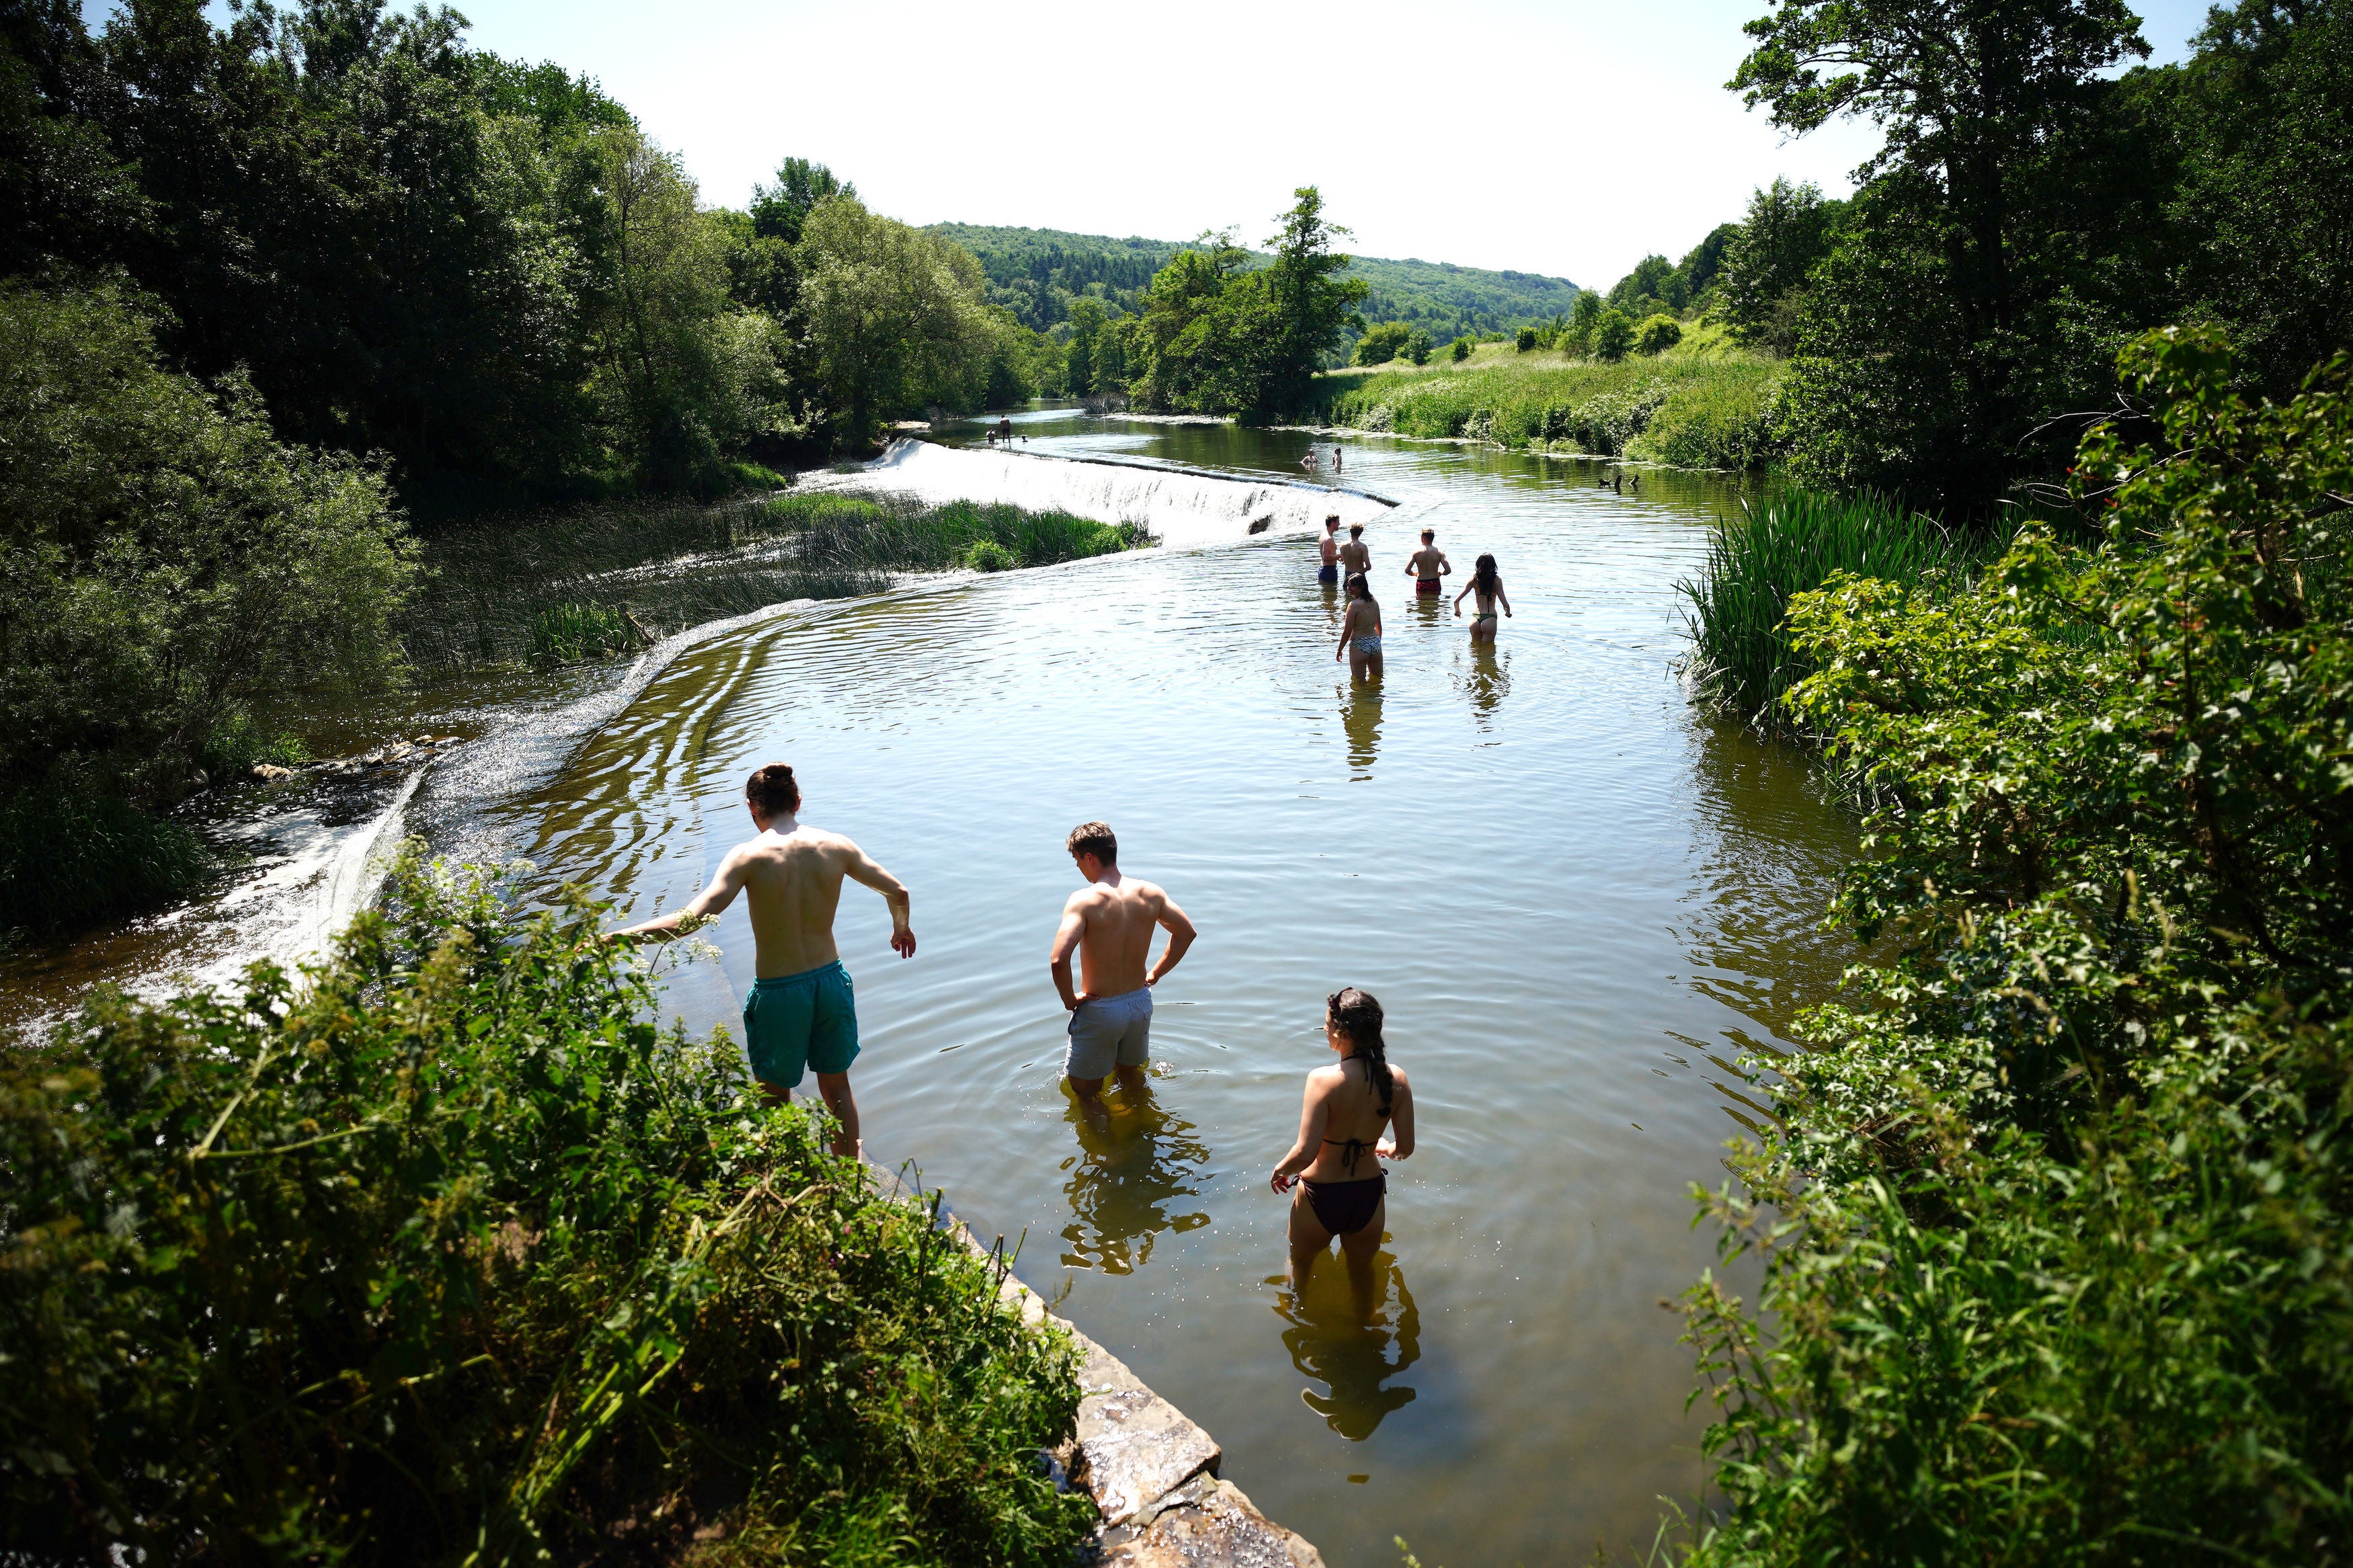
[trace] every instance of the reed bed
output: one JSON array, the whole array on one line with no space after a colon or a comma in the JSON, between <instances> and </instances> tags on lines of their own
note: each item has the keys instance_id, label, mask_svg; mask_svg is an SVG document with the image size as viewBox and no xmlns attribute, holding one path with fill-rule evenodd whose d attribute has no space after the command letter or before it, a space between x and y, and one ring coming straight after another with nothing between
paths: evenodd
<instances>
[{"instance_id":1,"label":"reed bed","mask_svg":"<svg viewBox=\"0 0 2353 1568\"><path fill-rule=\"evenodd\" d=\"M906 573L1035 567L1153 543L1144 527L965 500L930 507L903 498L811 492L732 499L714 505L652 501L489 520L428 531L425 548L433 576L403 625L410 663L428 673L523 662L559 663L607 655L692 626L793 600L850 597L884 591Z\"/></svg>"},{"instance_id":2,"label":"reed bed","mask_svg":"<svg viewBox=\"0 0 2353 1568\"><path fill-rule=\"evenodd\" d=\"M1316 413L1333 425L1430 438L1472 438L1511 449L1567 450L1701 468L1763 468L1780 451L1772 426L1781 365L1741 354L1714 352L1605 363L1567 360L1551 352L1535 352L1517 359L1455 367L1435 364L1419 372L1334 375L1319 379Z\"/></svg>"},{"instance_id":3,"label":"reed bed","mask_svg":"<svg viewBox=\"0 0 2353 1568\"><path fill-rule=\"evenodd\" d=\"M1784 625L1789 601L1842 572L1915 585L1946 575L1958 585L1983 557L1983 541L1949 531L1934 519L1870 493L1842 498L1784 489L1714 529L1700 577L1677 584L1690 605L1686 616L1693 649L1688 668L1701 698L1762 728L1780 727L1779 698L1811 668L1796 655Z\"/></svg>"}]
</instances>

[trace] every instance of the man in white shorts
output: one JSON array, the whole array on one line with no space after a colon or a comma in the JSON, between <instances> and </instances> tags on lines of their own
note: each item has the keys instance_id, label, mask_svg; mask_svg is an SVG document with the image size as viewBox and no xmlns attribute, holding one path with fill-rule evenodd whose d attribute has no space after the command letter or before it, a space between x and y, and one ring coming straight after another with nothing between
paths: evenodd
<instances>
[{"instance_id":1,"label":"man in white shorts","mask_svg":"<svg viewBox=\"0 0 2353 1568\"><path fill-rule=\"evenodd\" d=\"M1151 883L1124 877L1116 865L1117 843L1108 825L1092 821L1071 830L1066 845L1088 885L1068 899L1050 954L1050 971L1065 1008L1071 1011L1066 1074L1083 1108L1097 1108L1103 1080L1115 1072L1129 1096L1143 1092L1154 986L1178 963L1198 935L1191 922L1162 889ZM1165 928L1170 935L1158 963L1146 972L1154 927ZM1075 949L1081 957L1081 986L1074 989L1071 960Z\"/></svg>"}]
</instances>

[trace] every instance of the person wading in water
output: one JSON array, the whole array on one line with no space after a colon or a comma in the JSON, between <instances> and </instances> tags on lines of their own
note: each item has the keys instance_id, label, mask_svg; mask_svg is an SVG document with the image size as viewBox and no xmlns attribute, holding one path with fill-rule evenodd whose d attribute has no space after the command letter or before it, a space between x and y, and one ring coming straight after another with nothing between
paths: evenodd
<instances>
[{"instance_id":1,"label":"person wading in water","mask_svg":"<svg viewBox=\"0 0 2353 1568\"><path fill-rule=\"evenodd\" d=\"M729 851L712 881L685 909L615 932L608 940L640 937L666 940L723 911L740 892L746 894L755 942L755 982L743 1011L746 1055L764 1095L771 1103L786 1103L808 1068L817 1070L818 1092L841 1124L832 1147L837 1154L856 1158L861 1152L860 1123L847 1074L860 1049L851 983L839 955L832 927L845 876L883 895L894 921L889 945L904 959L915 953L908 889L849 838L797 823L801 796L790 766L770 763L753 773L744 786L747 807L760 836Z\"/></svg>"},{"instance_id":2,"label":"person wading in water","mask_svg":"<svg viewBox=\"0 0 2353 1568\"><path fill-rule=\"evenodd\" d=\"M1337 532L1341 519L1335 514L1327 516L1324 521L1324 532L1318 542L1321 562L1317 581L1329 587L1337 585L1339 579L1337 563L1338 556Z\"/></svg>"},{"instance_id":3,"label":"person wading in water","mask_svg":"<svg viewBox=\"0 0 2353 1568\"><path fill-rule=\"evenodd\" d=\"M1475 595L1478 615L1471 621L1470 633L1473 641L1493 641L1498 628L1497 609L1506 617L1513 613L1501 584L1495 560L1492 553L1482 553L1476 559L1473 577L1454 601L1454 615L1461 617L1462 598Z\"/></svg>"},{"instance_id":4,"label":"person wading in water","mask_svg":"<svg viewBox=\"0 0 2353 1568\"><path fill-rule=\"evenodd\" d=\"M1417 578L1417 595L1434 597L1442 592L1442 577L1451 574L1451 561L1434 545L1434 530L1426 528L1421 532L1422 547L1409 557L1405 568L1405 575Z\"/></svg>"},{"instance_id":5,"label":"person wading in water","mask_svg":"<svg viewBox=\"0 0 2353 1568\"><path fill-rule=\"evenodd\" d=\"M1380 606L1371 595L1366 576L1361 571L1348 577L1346 586L1348 601L1343 615L1339 645L1335 649L1335 663L1345 652L1348 658L1353 680L1381 677L1383 670Z\"/></svg>"},{"instance_id":6,"label":"person wading in water","mask_svg":"<svg viewBox=\"0 0 2353 1568\"><path fill-rule=\"evenodd\" d=\"M1070 1015L1066 1074L1084 1112L1102 1115L1100 1094L1104 1079L1116 1071L1126 1096L1144 1092L1153 1000L1151 989L1180 961L1198 933L1185 914L1159 886L1124 876L1116 864L1117 840L1107 824L1091 821L1071 830L1065 844L1087 885L1069 897L1050 952L1050 972ZM1166 929L1170 936L1158 963L1146 971L1155 926ZM1075 950L1081 957L1081 988L1073 985L1071 960Z\"/></svg>"},{"instance_id":7,"label":"person wading in water","mask_svg":"<svg viewBox=\"0 0 2353 1568\"><path fill-rule=\"evenodd\" d=\"M1291 1285L1303 1289L1312 1264L1338 1237L1350 1275L1362 1295L1370 1289L1372 1261L1381 1241L1386 1219L1386 1176L1378 1162L1409 1158L1414 1147L1413 1103L1407 1076L1387 1062L1381 1006L1370 994L1347 986L1326 999L1325 1041L1342 1060L1311 1072L1306 1079L1299 1133L1293 1146L1272 1171L1270 1185L1276 1194L1293 1193L1289 1224ZM1394 1131L1388 1146L1378 1143L1385 1123Z\"/></svg>"}]
</instances>

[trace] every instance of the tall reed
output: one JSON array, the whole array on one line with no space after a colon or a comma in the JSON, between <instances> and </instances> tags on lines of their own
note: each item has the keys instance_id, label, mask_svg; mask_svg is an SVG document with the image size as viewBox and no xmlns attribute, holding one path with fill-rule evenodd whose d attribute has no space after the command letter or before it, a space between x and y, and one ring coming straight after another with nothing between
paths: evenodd
<instances>
[{"instance_id":1,"label":"tall reed","mask_svg":"<svg viewBox=\"0 0 2353 1568\"><path fill-rule=\"evenodd\" d=\"M1686 616L1693 648L1688 668L1702 698L1764 728L1780 728L1779 698L1811 669L1793 651L1784 622L1790 598L1821 586L1834 573L1846 572L1913 585L1942 571L1963 575L1980 552L1975 540L1950 532L1934 519L1870 492L1844 498L1782 489L1752 508L1744 500L1740 517L1722 519L1712 532L1702 574L1676 585L1691 605Z\"/></svg>"}]
</instances>

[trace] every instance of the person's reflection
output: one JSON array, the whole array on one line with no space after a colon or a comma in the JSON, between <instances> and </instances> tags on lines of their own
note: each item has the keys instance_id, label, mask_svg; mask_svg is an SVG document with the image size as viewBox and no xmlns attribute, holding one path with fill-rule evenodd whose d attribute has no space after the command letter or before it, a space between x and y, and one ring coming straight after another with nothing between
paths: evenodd
<instances>
[{"instance_id":1,"label":"person's reflection","mask_svg":"<svg viewBox=\"0 0 2353 1568\"><path fill-rule=\"evenodd\" d=\"M1357 777L1366 777L1377 755L1381 709L1380 687L1377 681L1353 682L1345 693L1341 717L1348 745L1348 762Z\"/></svg>"},{"instance_id":2,"label":"person's reflection","mask_svg":"<svg viewBox=\"0 0 2353 1568\"><path fill-rule=\"evenodd\" d=\"M1152 1092L1132 1097L1124 1089L1116 1100L1104 1099L1105 1114L1090 1117L1073 1099L1065 1115L1076 1131L1080 1152L1062 1163L1070 1177L1064 1188L1074 1219L1063 1231L1062 1266L1124 1275L1149 1259L1158 1233L1190 1231L1210 1222L1207 1212L1171 1213L1180 1200L1198 1197L1195 1182L1209 1153L1191 1123L1166 1110Z\"/></svg>"},{"instance_id":3,"label":"person's reflection","mask_svg":"<svg viewBox=\"0 0 2353 1568\"><path fill-rule=\"evenodd\" d=\"M1507 668L1493 641L1482 640L1471 642L1457 657L1455 681L1468 699L1481 731L1485 731L1510 687Z\"/></svg>"},{"instance_id":4,"label":"person's reflection","mask_svg":"<svg viewBox=\"0 0 2353 1568\"><path fill-rule=\"evenodd\" d=\"M1333 1431L1356 1442L1368 1438L1388 1415L1417 1398L1415 1389L1390 1384L1419 1359L1419 1315L1395 1258L1384 1251L1375 1256L1371 1292L1362 1297L1344 1269L1313 1269L1304 1289L1279 1291L1275 1310L1288 1325L1282 1336L1297 1372L1327 1386L1329 1394L1302 1390L1303 1401L1324 1419Z\"/></svg>"}]
</instances>

